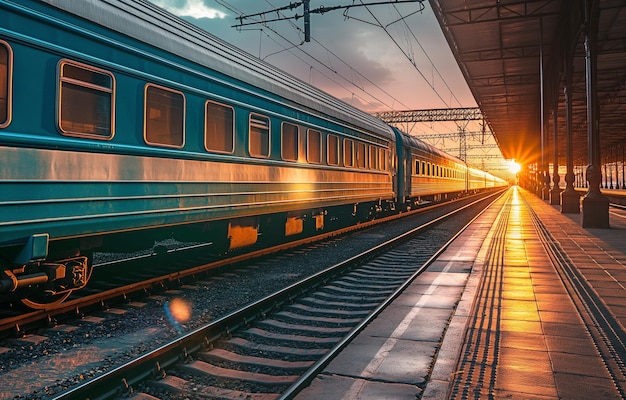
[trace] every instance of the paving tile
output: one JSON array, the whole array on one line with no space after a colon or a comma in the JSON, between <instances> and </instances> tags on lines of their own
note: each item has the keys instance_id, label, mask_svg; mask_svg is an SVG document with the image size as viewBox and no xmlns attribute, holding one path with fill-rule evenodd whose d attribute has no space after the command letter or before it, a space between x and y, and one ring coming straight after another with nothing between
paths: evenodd
<instances>
[{"instance_id":1,"label":"paving tile","mask_svg":"<svg viewBox=\"0 0 626 400\"><path fill-rule=\"evenodd\" d=\"M577 313L571 312L556 311L540 310L539 315L542 322L550 322L573 323L582 323L582 321Z\"/></svg>"},{"instance_id":2,"label":"paving tile","mask_svg":"<svg viewBox=\"0 0 626 400\"><path fill-rule=\"evenodd\" d=\"M540 372L548 372L552 371L547 346L542 342L536 349L530 349L516 348L504 346L499 346L499 350L498 361L500 365L519 370L535 371ZM533 337L537 335L529 335Z\"/></svg>"},{"instance_id":3,"label":"paving tile","mask_svg":"<svg viewBox=\"0 0 626 400\"><path fill-rule=\"evenodd\" d=\"M516 393L513 398L525 399L527 395L534 396L541 396L553 398L557 398L558 394L553 375L550 373L538 373L530 368L519 368L508 365L506 366L498 366L497 370L496 389L509 392Z\"/></svg>"},{"instance_id":4,"label":"paving tile","mask_svg":"<svg viewBox=\"0 0 626 400\"><path fill-rule=\"evenodd\" d=\"M556 352L560 353L582 355L595 356L599 355L592 341L591 337L583 338L575 338L559 336L545 336L545 341L550 352Z\"/></svg>"},{"instance_id":5,"label":"paving tile","mask_svg":"<svg viewBox=\"0 0 626 400\"><path fill-rule=\"evenodd\" d=\"M391 382L381 382L338 375L328 375L324 374L319 376L312 382L310 386L297 395L297 399L302 400L339 399L343 398L348 399L371 400L413 400L420 397L422 390L415 385L400 384Z\"/></svg>"},{"instance_id":6,"label":"paving tile","mask_svg":"<svg viewBox=\"0 0 626 400\"><path fill-rule=\"evenodd\" d=\"M570 374L555 372L554 376L561 399L575 400L604 399L617 399L621 397L616 391L612 382L608 379L576 374Z\"/></svg>"},{"instance_id":7,"label":"paving tile","mask_svg":"<svg viewBox=\"0 0 626 400\"><path fill-rule=\"evenodd\" d=\"M349 350L341 353L326 369L326 373L345 375L356 377L370 378L375 374L377 380L386 380L399 383L416 385L423 383L430 370L430 365L438 344L434 343L418 342L407 340L390 340L391 344L387 344L388 338L359 336L348 346Z\"/></svg>"},{"instance_id":8,"label":"paving tile","mask_svg":"<svg viewBox=\"0 0 626 400\"><path fill-rule=\"evenodd\" d=\"M539 316L539 312L530 308L519 309L515 308L505 308L501 310L501 317L504 321L505 319L509 320L513 320L534 321L539 322L540 320Z\"/></svg>"},{"instance_id":9,"label":"paving tile","mask_svg":"<svg viewBox=\"0 0 626 400\"><path fill-rule=\"evenodd\" d=\"M609 378L608 373L600 358L596 355L589 355L565 353L553 352L551 355L554 373L559 373L574 374L582 376L587 376L599 378Z\"/></svg>"},{"instance_id":10,"label":"paving tile","mask_svg":"<svg viewBox=\"0 0 626 400\"><path fill-rule=\"evenodd\" d=\"M414 307L419 302L424 302L423 306L429 308L440 308L452 310L455 306L462 293L462 287L447 286L445 287L439 287L436 289L436 293L429 295L414 293L402 293L395 301L398 305Z\"/></svg>"},{"instance_id":11,"label":"paving tile","mask_svg":"<svg viewBox=\"0 0 626 400\"><path fill-rule=\"evenodd\" d=\"M514 349L532 350L539 351L544 351L547 345L542 334L533 334L522 332L514 332L502 331L500 334L500 347L508 347Z\"/></svg>"}]
</instances>

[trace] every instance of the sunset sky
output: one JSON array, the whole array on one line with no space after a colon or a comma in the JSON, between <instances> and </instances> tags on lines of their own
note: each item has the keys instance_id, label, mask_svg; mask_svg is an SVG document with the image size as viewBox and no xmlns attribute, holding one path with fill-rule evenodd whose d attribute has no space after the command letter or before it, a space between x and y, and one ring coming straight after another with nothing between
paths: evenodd
<instances>
[{"instance_id":1,"label":"sunset sky","mask_svg":"<svg viewBox=\"0 0 626 400\"><path fill-rule=\"evenodd\" d=\"M311 14L311 42L304 42L304 22L303 18L257 24L236 28L239 16L274 10L288 5L295 0L150 0L155 4L179 16L212 34L366 112L394 110L477 107L473 98L427 1L377 5ZM400 127L413 134L453 133L459 131L455 123L423 123ZM310 0L311 10L327 7L375 3L381 0ZM266 14L266 20L304 14L300 6L294 9ZM454 147L454 141L429 141L438 148ZM465 129L470 132L480 131L479 122L471 122ZM253 17L243 22L260 22L262 17ZM494 139L489 135L488 143L495 145ZM483 150L485 154L493 154L494 150Z\"/></svg>"},{"instance_id":2,"label":"sunset sky","mask_svg":"<svg viewBox=\"0 0 626 400\"><path fill-rule=\"evenodd\" d=\"M290 4L288 0L151 0L156 4L228 42L357 107L367 111L398 109L419 109L457 107L472 107L476 105L450 51L427 1L353 8L349 9L344 17L344 9L311 15L311 42L303 43L304 19L291 20L246 26L239 29L231 27L239 22L236 17L275 9ZM311 0L310 9L352 4L352 0ZM302 14L302 6L290 11L267 14L266 19ZM243 22L261 21L259 16ZM363 4L380 1L364 0ZM388 26L386 31L379 25Z\"/></svg>"}]
</instances>

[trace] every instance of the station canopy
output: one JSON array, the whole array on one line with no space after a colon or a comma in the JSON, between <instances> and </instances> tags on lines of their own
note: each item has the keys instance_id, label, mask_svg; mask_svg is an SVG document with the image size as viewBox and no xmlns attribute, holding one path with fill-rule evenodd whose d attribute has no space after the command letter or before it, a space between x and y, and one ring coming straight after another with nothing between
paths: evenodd
<instances>
[{"instance_id":1,"label":"station canopy","mask_svg":"<svg viewBox=\"0 0 626 400\"><path fill-rule=\"evenodd\" d=\"M581 33L588 5L595 3L599 5L597 37L597 91L602 162L622 160L626 138L626 0L429 0L445 36L477 102L493 132L504 157L526 163L541 162L542 108L545 135L550 141L545 153L550 163L553 159L552 140L556 109L556 123L558 135L559 165L565 165L565 111L563 90L566 70L572 71L574 154L575 165L587 165L587 114L585 36Z\"/></svg>"}]
</instances>

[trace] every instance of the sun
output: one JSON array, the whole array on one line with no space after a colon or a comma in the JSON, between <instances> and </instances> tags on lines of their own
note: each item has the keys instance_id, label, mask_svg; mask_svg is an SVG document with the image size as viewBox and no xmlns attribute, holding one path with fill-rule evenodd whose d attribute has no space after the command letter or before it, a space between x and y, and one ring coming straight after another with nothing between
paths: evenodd
<instances>
[{"instance_id":1,"label":"sun","mask_svg":"<svg viewBox=\"0 0 626 400\"><path fill-rule=\"evenodd\" d=\"M509 171L514 174L516 174L520 172L522 168L520 164L516 162L514 161L516 160L512 160L510 161L509 162Z\"/></svg>"}]
</instances>

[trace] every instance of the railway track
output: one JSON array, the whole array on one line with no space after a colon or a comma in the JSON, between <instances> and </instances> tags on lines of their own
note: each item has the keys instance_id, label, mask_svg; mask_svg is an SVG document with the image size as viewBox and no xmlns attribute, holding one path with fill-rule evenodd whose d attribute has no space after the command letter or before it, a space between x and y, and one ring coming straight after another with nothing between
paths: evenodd
<instances>
[{"instance_id":1,"label":"railway track","mask_svg":"<svg viewBox=\"0 0 626 400\"><path fill-rule=\"evenodd\" d=\"M472 207L480 207L486 200L472 203L422 225L394 239L373 248L203 326L128 363L58 395L56 399L105 399L131 395L138 391L162 398L183 398L199 393L209 397L232 398L291 398L304 386L407 286L426 268L437 253L447 247L430 241L429 245L420 234Z\"/></svg>"},{"instance_id":2,"label":"railway track","mask_svg":"<svg viewBox=\"0 0 626 400\"><path fill-rule=\"evenodd\" d=\"M480 197L479 195L429 206L405 213L327 232L316 236L265 247L261 243L258 247L225 256L216 256L207 251L205 244L186 248L162 249L135 257L125 258L95 266L91 282L83 290L79 291L62 304L52 304L45 309L24 312L23 309L5 306L0 313L0 338L19 337L39 328L46 327L121 303L144 297L148 293L157 293L185 283L219 274L222 270L236 265L309 244L319 242L348 233L409 216L434 210L439 207L454 207ZM185 267L181 265L181 259L194 260Z\"/></svg>"}]
</instances>

